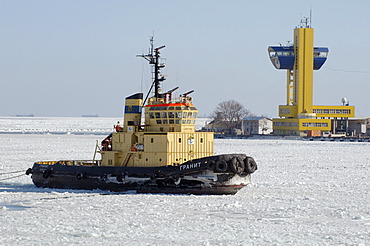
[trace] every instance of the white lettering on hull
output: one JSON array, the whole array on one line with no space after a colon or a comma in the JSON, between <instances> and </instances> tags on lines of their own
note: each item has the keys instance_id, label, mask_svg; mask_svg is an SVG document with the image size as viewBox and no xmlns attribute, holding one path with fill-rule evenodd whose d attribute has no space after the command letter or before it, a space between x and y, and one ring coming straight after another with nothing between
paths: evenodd
<instances>
[{"instance_id":1,"label":"white lettering on hull","mask_svg":"<svg viewBox=\"0 0 370 246\"><path fill-rule=\"evenodd\" d=\"M185 170L197 168L200 168L201 166L201 162L197 162L195 163L194 163L182 165L179 166L180 170L180 171Z\"/></svg>"}]
</instances>

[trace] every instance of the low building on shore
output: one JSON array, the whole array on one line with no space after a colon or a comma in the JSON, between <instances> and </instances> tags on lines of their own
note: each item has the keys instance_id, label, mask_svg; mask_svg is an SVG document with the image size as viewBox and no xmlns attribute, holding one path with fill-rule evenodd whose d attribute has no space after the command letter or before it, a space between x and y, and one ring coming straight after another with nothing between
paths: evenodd
<instances>
[{"instance_id":1,"label":"low building on shore","mask_svg":"<svg viewBox=\"0 0 370 246\"><path fill-rule=\"evenodd\" d=\"M365 136L370 136L370 117L358 117L354 118L349 118L348 121L348 127L347 132L348 132L350 136L360 136L358 137Z\"/></svg>"},{"instance_id":2,"label":"low building on shore","mask_svg":"<svg viewBox=\"0 0 370 246\"><path fill-rule=\"evenodd\" d=\"M264 135L271 134L273 130L273 126L272 119L265 117L260 116L262 117L247 117L243 119L242 120L242 134L245 135Z\"/></svg>"}]
</instances>

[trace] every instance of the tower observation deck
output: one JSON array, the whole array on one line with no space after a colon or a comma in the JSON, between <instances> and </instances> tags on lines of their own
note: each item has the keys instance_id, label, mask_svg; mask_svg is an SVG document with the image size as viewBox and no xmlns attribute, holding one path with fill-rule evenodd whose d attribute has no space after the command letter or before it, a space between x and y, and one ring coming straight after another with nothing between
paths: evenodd
<instances>
[{"instance_id":1,"label":"tower observation deck","mask_svg":"<svg viewBox=\"0 0 370 246\"><path fill-rule=\"evenodd\" d=\"M291 135L306 136L313 132L317 135L323 132L342 133L347 132L348 121L348 117L354 117L355 107L346 105L340 106L319 106L313 105L313 71L318 70L323 66L327 59L329 51L328 47L314 47L314 29L309 26L307 17L304 22L302 20L300 26L294 29L293 45L279 46L272 46L268 47L269 58L276 69L287 71L287 93L285 105L279 105L279 118L273 119L273 130L275 135Z\"/></svg>"}]
</instances>

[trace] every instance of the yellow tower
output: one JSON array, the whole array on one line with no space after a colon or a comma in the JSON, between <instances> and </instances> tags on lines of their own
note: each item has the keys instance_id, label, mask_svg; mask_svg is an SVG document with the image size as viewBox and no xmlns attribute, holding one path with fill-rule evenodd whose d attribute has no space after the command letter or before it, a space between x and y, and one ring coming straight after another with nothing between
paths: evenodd
<instances>
[{"instance_id":1,"label":"yellow tower","mask_svg":"<svg viewBox=\"0 0 370 246\"><path fill-rule=\"evenodd\" d=\"M268 50L271 61L276 68L287 70L287 104L279 106L279 118L273 119L273 124L274 134L279 135L297 135L301 136L314 135L318 135L324 132L345 132L348 117L354 117L354 106L342 105L344 106L317 106L313 105L313 70L319 70L326 61L329 50L325 47L314 47L314 29L309 26L308 19L305 19L298 28L294 28L294 40L293 45L281 46L270 46Z\"/></svg>"},{"instance_id":2,"label":"yellow tower","mask_svg":"<svg viewBox=\"0 0 370 246\"><path fill-rule=\"evenodd\" d=\"M313 91L312 93L313 85L313 28L298 28L294 30L294 52L300 55L295 57L295 64L293 72L294 76L294 85L293 89L294 91L293 95L294 103L297 107L298 113L298 117L299 115L306 116L304 115L311 116L312 114L313 98Z\"/></svg>"}]
</instances>

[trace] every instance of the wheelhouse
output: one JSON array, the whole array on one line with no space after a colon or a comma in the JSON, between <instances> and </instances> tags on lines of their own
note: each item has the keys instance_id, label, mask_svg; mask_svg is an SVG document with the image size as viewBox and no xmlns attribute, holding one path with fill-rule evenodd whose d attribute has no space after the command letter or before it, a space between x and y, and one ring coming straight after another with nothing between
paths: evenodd
<instances>
[{"instance_id":1,"label":"wheelhouse","mask_svg":"<svg viewBox=\"0 0 370 246\"><path fill-rule=\"evenodd\" d=\"M197 108L190 103L168 103L164 104L145 105L145 124L149 131L175 131L179 131L183 130L183 127L189 128L189 126L193 130L196 120L198 112Z\"/></svg>"}]
</instances>

